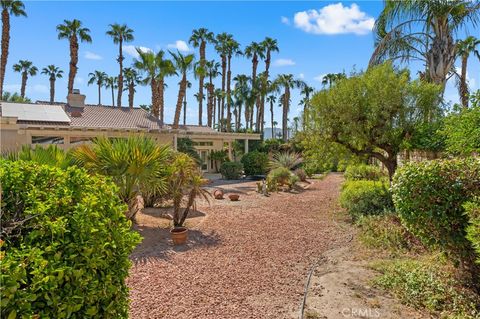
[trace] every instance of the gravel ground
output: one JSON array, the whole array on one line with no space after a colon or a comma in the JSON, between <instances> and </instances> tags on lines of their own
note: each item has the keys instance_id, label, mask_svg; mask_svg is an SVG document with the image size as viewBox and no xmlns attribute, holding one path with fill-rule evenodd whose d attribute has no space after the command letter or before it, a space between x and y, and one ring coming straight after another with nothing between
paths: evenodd
<instances>
[{"instance_id":1,"label":"gravel ground","mask_svg":"<svg viewBox=\"0 0 480 319\"><path fill-rule=\"evenodd\" d=\"M128 281L131 297L130 314L131 318L243 318L297 318L307 273L320 254L333 247L344 244L350 237L331 219L338 206L337 199L342 176L331 174L323 180L315 180L308 189L298 194L278 193L265 197L255 193L255 182L246 182L219 186L227 192L241 193L240 202L212 200L211 206L203 204L197 208L206 215L189 232L189 243L178 248L172 245L167 230L147 223L136 227L145 239L132 255L133 264Z\"/></svg>"}]
</instances>

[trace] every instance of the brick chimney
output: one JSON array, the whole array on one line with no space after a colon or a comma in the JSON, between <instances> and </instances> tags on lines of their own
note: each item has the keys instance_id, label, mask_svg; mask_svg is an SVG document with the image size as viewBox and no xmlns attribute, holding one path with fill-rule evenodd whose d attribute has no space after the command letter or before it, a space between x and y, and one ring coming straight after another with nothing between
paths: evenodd
<instances>
[{"instance_id":1,"label":"brick chimney","mask_svg":"<svg viewBox=\"0 0 480 319\"><path fill-rule=\"evenodd\" d=\"M86 96L81 94L79 89L75 89L74 88L73 93L68 94L67 99L67 104L72 107L79 107L83 108L85 105L85 100Z\"/></svg>"}]
</instances>

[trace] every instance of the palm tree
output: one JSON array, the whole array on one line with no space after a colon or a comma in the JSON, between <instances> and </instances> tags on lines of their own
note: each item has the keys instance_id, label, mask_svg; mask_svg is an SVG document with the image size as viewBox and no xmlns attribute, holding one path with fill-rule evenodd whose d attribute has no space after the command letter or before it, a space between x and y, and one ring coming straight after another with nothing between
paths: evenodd
<instances>
[{"instance_id":1,"label":"palm tree","mask_svg":"<svg viewBox=\"0 0 480 319\"><path fill-rule=\"evenodd\" d=\"M273 121L272 124L273 129L272 132L276 131L276 127L278 124L278 122L277 121ZM273 135L272 133L272 139L276 139L276 135Z\"/></svg>"},{"instance_id":2,"label":"palm tree","mask_svg":"<svg viewBox=\"0 0 480 319\"><path fill-rule=\"evenodd\" d=\"M250 45L245 48L245 56L252 59L252 79L253 85L255 88L257 81L257 74L258 60L259 58L263 59L265 56L265 50L266 48L261 44L256 42L252 42ZM257 113L258 115L261 111L261 97L259 94L256 101L257 107ZM260 124L257 120L257 130L259 129L260 125Z\"/></svg>"},{"instance_id":3,"label":"palm tree","mask_svg":"<svg viewBox=\"0 0 480 319\"><path fill-rule=\"evenodd\" d=\"M468 36L465 40L459 40L457 43L457 53L461 60L461 73L459 81L459 91L461 102L463 107L467 108L469 100L469 91L467 81L467 64L469 56L472 52L480 61L480 52L475 48L480 45L480 40L472 36Z\"/></svg>"},{"instance_id":4,"label":"palm tree","mask_svg":"<svg viewBox=\"0 0 480 319\"><path fill-rule=\"evenodd\" d=\"M313 92L314 92L314 88L309 86L305 84L302 89L301 92L303 99L302 99L300 104L302 105L303 103L303 115L302 117L303 129L305 129L305 125L307 117L307 112L309 108L310 104L310 97Z\"/></svg>"},{"instance_id":5,"label":"palm tree","mask_svg":"<svg viewBox=\"0 0 480 319\"><path fill-rule=\"evenodd\" d=\"M23 98L16 92L12 93L5 91L2 96L1 99L1 100L9 102L24 103L31 103L31 100L28 98Z\"/></svg>"},{"instance_id":6,"label":"palm tree","mask_svg":"<svg viewBox=\"0 0 480 319\"><path fill-rule=\"evenodd\" d=\"M274 137L274 105L276 102L276 96L275 94L271 94L267 97L267 101L270 105L271 121L271 132L272 140Z\"/></svg>"},{"instance_id":7,"label":"palm tree","mask_svg":"<svg viewBox=\"0 0 480 319\"><path fill-rule=\"evenodd\" d=\"M177 51L177 53L169 52L173 58L173 62L177 70L181 75L181 80L179 84L179 90L174 119L172 127L177 130L179 126L180 115L182 108L182 102L186 93L187 81L187 74L189 70L193 68L194 54L184 55Z\"/></svg>"},{"instance_id":8,"label":"palm tree","mask_svg":"<svg viewBox=\"0 0 480 319\"><path fill-rule=\"evenodd\" d=\"M120 24L114 23L116 24L110 24L110 29L105 33L111 37L112 37L114 44L119 44L119 55L117 59L119 66L118 84L117 105L120 108L122 103L123 81L123 61L124 59L122 49L124 42L129 42L134 41L133 30L129 28L126 24Z\"/></svg>"},{"instance_id":9,"label":"palm tree","mask_svg":"<svg viewBox=\"0 0 480 319\"><path fill-rule=\"evenodd\" d=\"M105 81L107 90L109 88L111 89L112 99L112 107L115 107L115 98L114 91L118 86L118 79L117 77L109 76L111 77L106 77Z\"/></svg>"},{"instance_id":10,"label":"palm tree","mask_svg":"<svg viewBox=\"0 0 480 319\"><path fill-rule=\"evenodd\" d=\"M265 99L268 89L269 74L269 70L271 63L271 53L279 51L277 40L269 37L266 37L261 43L265 53L265 73L262 82L261 108L261 112L262 126L263 124L263 115L264 111ZM262 129L263 132L263 126Z\"/></svg>"},{"instance_id":11,"label":"palm tree","mask_svg":"<svg viewBox=\"0 0 480 319\"><path fill-rule=\"evenodd\" d=\"M187 105L187 95L185 91L185 94L183 102L183 125L186 125L186 121ZM191 82L187 80L186 89L186 90L192 87L192 83ZM195 96L197 99L198 101L198 94L195 94ZM180 83L179 84L180 86Z\"/></svg>"},{"instance_id":12,"label":"palm tree","mask_svg":"<svg viewBox=\"0 0 480 319\"><path fill-rule=\"evenodd\" d=\"M475 27L479 20L480 5L476 1L460 0L447 1L443 0L426 1L420 0L410 0L402 1L386 0L384 8L379 17L375 22L376 46L370 61L370 65L381 63L384 59L397 60L404 62L412 60L422 61L425 65L425 72L427 80L439 85L444 89L448 74L451 70L455 60L457 48L453 37L455 33L463 29L469 24Z\"/></svg>"},{"instance_id":13,"label":"palm tree","mask_svg":"<svg viewBox=\"0 0 480 319\"><path fill-rule=\"evenodd\" d=\"M62 70L54 65L47 65L49 66L43 68L41 73L49 76L50 88L50 103L52 104L54 103L55 91L55 82L57 78L62 78L63 76L63 70Z\"/></svg>"},{"instance_id":14,"label":"palm tree","mask_svg":"<svg viewBox=\"0 0 480 319\"><path fill-rule=\"evenodd\" d=\"M207 74L206 69L206 54L205 54L207 42L212 43L214 42L214 34L205 28L201 28L193 30L192 35L189 40L189 41L195 48L199 47L199 54L200 58L199 63L199 69L198 67L197 72L199 79L199 93L198 91L199 99L199 125L202 125L203 109L203 99L204 95L203 93L204 83L204 79Z\"/></svg>"},{"instance_id":15,"label":"palm tree","mask_svg":"<svg viewBox=\"0 0 480 319\"><path fill-rule=\"evenodd\" d=\"M64 20L64 23L57 25L56 29L57 29L59 39L68 39L70 46L70 63L69 67L68 88L68 92L69 94L73 92L74 82L75 77L77 72L78 54L79 45L78 41L83 42L91 43L92 41L90 34L90 29L82 27L82 22L76 19L72 20Z\"/></svg>"},{"instance_id":16,"label":"palm tree","mask_svg":"<svg viewBox=\"0 0 480 319\"><path fill-rule=\"evenodd\" d=\"M238 132L241 122L242 107L245 102L247 102L249 96L250 90L248 84L251 80L251 78L244 74L239 74L233 78L234 82L235 82L234 93L236 110L236 114L235 127ZM247 122L248 110L247 112L248 107L245 108L246 114L245 118Z\"/></svg>"},{"instance_id":17,"label":"palm tree","mask_svg":"<svg viewBox=\"0 0 480 319\"><path fill-rule=\"evenodd\" d=\"M20 94L22 98L25 98L25 93L28 76L34 76L36 75L38 71L37 67L33 66L33 62L26 60L19 60L19 62L18 63L13 65L13 71L21 73L22 77L21 90Z\"/></svg>"},{"instance_id":18,"label":"palm tree","mask_svg":"<svg viewBox=\"0 0 480 319\"><path fill-rule=\"evenodd\" d=\"M215 48L221 59L221 66L222 70L221 74L222 76L221 87L221 91L224 93L226 92L225 88L226 84L227 68L227 43L231 35L224 32L217 35L215 42ZM220 104L221 106L219 111L219 116L220 131L224 128L220 125L224 122L220 120L224 120L225 101L225 93L220 97Z\"/></svg>"},{"instance_id":19,"label":"palm tree","mask_svg":"<svg viewBox=\"0 0 480 319\"><path fill-rule=\"evenodd\" d=\"M138 83L140 83L141 80L137 72L134 68L124 68L123 71L125 77L124 81L126 85L128 92L129 109L133 109L134 103L134 95L136 91L135 88Z\"/></svg>"},{"instance_id":20,"label":"palm tree","mask_svg":"<svg viewBox=\"0 0 480 319\"><path fill-rule=\"evenodd\" d=\"M325 75L324 75L322 79L322 85L324 86L328 85L330 89L334 84L335 84L342 79L345 79L346 77L345 73L329 73Z\"/></svg>"},{"instance_id":21,"label":"palm tree","mask_svg":"<svg viewBox=\"0 0 480 319\"><path fill-rule=\"evenodd\" d=\"M214 94L215 98L217 102L217 127L220 132L222 128L221 125L223 119L222 104L222 100L224 96L224 94L223 90L219 89L215 89Z\"/></svg>"},{"instance_id":22,"label":"palm tree","mask_svg":"<svg viewBox=\"0 0 480 319\"><path fill-rule=\"evenodd\" d=\"M88 77L89 75L88 85L91 85L95 83L98 87L98 105L101 105L101 89L106 83L106 81L108 77L106 73L102 71L95 70L93 73L89 73Z\"/></svg>"},{"instance_id":23,"label":"palm tree","mask_svg":"<svg viewBox=\"0 0 480 319\"><path fill-rule=\"evenodd\" d=\"M303 86L303 82L294 78L293 74L281 74L277 76L274 82L279 89L283 88L284 91L281 102L283 108L282 131L283 140L287 143L288 137L288 115L290 104L290 99L291 89L296 88L300 88Z\"/></svg>"},{"instance_id":24,"label":"palm tree","mask_svg":"<svg viewBox=\"0 0 480 319\"><path fill-rule=\"evenodd\" d=\"M207 105L207 125L212 128L212 120L214 123L215 113L215 98L216 96L214 92L215 91L215 87L213 83L213 79L220 75L219 69L221 64L213 60L205 62L205 66L206 74L209 79L209 83L206 84L208 94Z\"/></svg>"},{"instance_id":25,"label":"palm tree","mask_svg":"<svg viewBox=\"0 0 480 319\"><path fill-rule=\"evenodd\" d=\"M231 60L234 55L241 55L242 53L240 50L240 44L232 38L234 37L230 35L228 40L226 44L227 44L226 50L227 56L227 81L226 85L227 113L227 132L231 132L231 101L232 103L231 94Z\"/></svg>"},{"instance_id":26,"label":"palm tree","mask_svg":"<svg viewBox=\"0 0 480 319\"><path fill-rule=\"evenodd\" d=\"M10 32L10 15L15 16L26 16L25 7L23 1L13 0L1 0L2 12L2 34L1 47L0 70L0 97L3 97L3 88L8 57L9 52Z\"/></svg>"}]
</instances>

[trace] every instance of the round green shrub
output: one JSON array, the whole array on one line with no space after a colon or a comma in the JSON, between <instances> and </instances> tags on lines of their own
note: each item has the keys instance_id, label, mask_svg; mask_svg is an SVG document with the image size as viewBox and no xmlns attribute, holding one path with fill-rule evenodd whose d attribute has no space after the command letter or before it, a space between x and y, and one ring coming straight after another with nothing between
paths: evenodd
<instances>
[{"instance_id":1,"label":"round green shrub","mask_svg":"<svg viewBox=\"0 0 480 319\"><path fill-rule=\"evenodd\" d=\"M290 189L299 181L299 177L292 173L288 168L283 167L279 167L271 170L267 177L267 183L269 190L274 191L278 190L279 187L286 186Z\"/></svg>"},{"instance_id":2,"label":"round green shrub","mask_svg":"<svg viewBox=\"0 0 480 319\"><path fill-rule=\"evenodd\" d=\"M269 161L268 154L256 151L252 151L242 156L241 162L243 165L245 173L248 176L259 175L263 175L267 173L268 169Z\"/></svg>"},{"instance_id":3,"label":"round green shrub","mask_svg":"<svg viewBox=\"0 0 480 319\"><path fill-rule=\"evenodd\" d=\"M370 180L377 181L387 176L381 171L379 167L370 165L362 164L358 165L349 165L345 170L344 177L348 180Z\"/></svg>"},{"instance_id":4,"label":"round green shrub","mask_svg":"<svg viewBox=\"0 0 480 319\"><path fill-rule=\"evenodd\" d=\"M231 180L240 179L242 175L243 171L243 164L238 162L225 162L221 164L220 168L220 172L224 179Z\"/></svg>"},{"instance_id":5,"label":"round green shrub","mask_svg":"<svg viewBox=\"0 0 480 319\"><path fill-rule=\"evenodd\" d=\"M404 225L425 244L429 246L442 249L456 260L463 261L465 265L470 264L474 258L474 249L466 237L466 231L468 224L468 217L465 213L464 204L473 200L475 196L480 196L480 159L469 158L465 159L439 160L408 164L398 170L393 180L392 189L396 209Z\"/></svg>"},{"instance_id":6,"label":"round green shrub","mask_svg":"<svg viewBox=\"0 0 480 319\"><path fill-rule=\"evenodd\" d=\"M347 181L343 184L340 196L340 202L343 208L345 208L351 216L355 219L359 218L360 216L373 215L377 215L393 211L393 206L392 197L387 184L384 182L379 182L364 180L360 180L356 181Z\"/></svg>"},{"instance_id":7,"label":"round green shrub","mask_svg":"<svg viewBox=\"0 0 480 319\"><path fill-rule=\"evenodd\" d=\"M130 265L129 255L140 240L140 236L131 230L131 225L125 216L126 207L118 197L116 185L102 178L88 175L84 170L72 167L65 170L32 162L0 160L0 179L2 187L2 207L1 222L2 226L1 299L1 318L126 318L128 314L128 289L125 282Z\"/></svg>"}]
</instances>

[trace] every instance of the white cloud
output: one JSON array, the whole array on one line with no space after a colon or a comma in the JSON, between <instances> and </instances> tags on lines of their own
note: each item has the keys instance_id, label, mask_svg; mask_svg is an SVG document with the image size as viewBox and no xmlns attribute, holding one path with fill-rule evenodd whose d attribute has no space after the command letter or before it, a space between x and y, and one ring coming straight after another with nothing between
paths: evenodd
<instances>
[{"instance_id":1,"label":"white cloud","mask_svg":"<svg viewBox=\"0 0 480 319\"><path fill-rule=\"evenodd\" d=\"M138 58L139 56L139 55L136 49L137 48L142 52L150 52L152 51L150 48L142 46L127 45L123 45L122 48L125 53L135 58Z\"/></svg>"},{"instance_id":2,"label":"white cloud","mask_svg":"<svg viewBox=\"0 0 480 319\"><path fill-rule=\"evenodd\" d=\"M298 78L300 79L304 79L305 77L304 73L299 73Z\"/></svg>"},{"instance_id":3,"label":"white cloud","mask_svg":"<svg viewBox=\"0 0 480 319\"><path fill-rule=\"evenodd\" d=\"M289 18L285 17L286 16L281 16L281 22L286 25L290 25L290 21Z\"/></svg>"},{"instance_id":4,"label":"white cloud","mask_svg":"<svg viewBox=\"0 0 480 319\"><path fill-rule=\"evenodd\" d=\"M278 58L280 59L276 59L273 63L273 65L278 67L285 66L292 66L296 64L292 59L286 59Z\"/></svg>"},{"instance_id":5,"label":"white cloud","mask_svg":"<svg viewBox=\"0 0 480 319\"><path fill-rule=\"evenodd\" d=\"M181 40L178 40L173 43L169 44L166 46L170 49L177 49L177 50L182 52L186 52L190 51L190 49L185 41Z\"/></svg>"},{"instance_id":6,"label":"white cloud","mask_svg":"<svg viewBox=\"0 0 480 319\"><path fill-rule=\"evenodd\" d=\"M86 59L93 60L102 60L103 58L99 55L89 51L86 51L84 56Z\"/></svg>"},{"instance_id":7,"label":"white cloud","mask_svg":"<svg viewBox=\"0 0 480 319\"><path fill-rule=\"evenodd\" d=\"M350 6L345 6L341 3L327 5L319 10L313 9L295 13L294 18L294 26L308 33L332 35L337 34L346 34L351 33L359 35L370 33L374 25L375 20L364 12L361 11L358 5L354 3Z\"/></svg>"}]
</instances>

